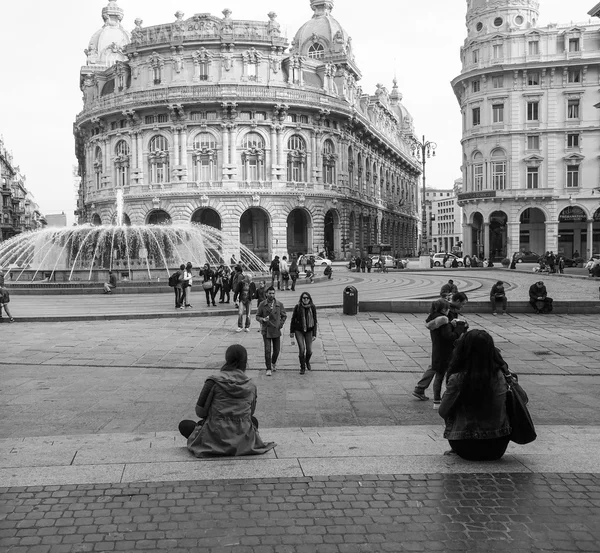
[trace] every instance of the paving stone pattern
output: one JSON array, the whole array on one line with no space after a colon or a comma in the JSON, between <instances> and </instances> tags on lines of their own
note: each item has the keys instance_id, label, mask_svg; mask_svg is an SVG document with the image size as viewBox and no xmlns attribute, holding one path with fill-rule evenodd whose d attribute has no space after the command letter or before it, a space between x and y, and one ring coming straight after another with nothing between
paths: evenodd
<instances>
[{"instance_id":1,"label":"paving stone pattern","mask_svg":"<svg viewBox=\"0 0 600 553\"><path fill-rule=\"evenodd\" d=\"M290 479L263 479L240 481L162 483L138 485L104 485L56 486L1 489L0 550L6 553L70 553L92 551L133 551L175 553L348 553L423 551L491 552L600 552L600 485L597 474L469 474L431 475L375 475Z\"/></svg>"}]
</instances>

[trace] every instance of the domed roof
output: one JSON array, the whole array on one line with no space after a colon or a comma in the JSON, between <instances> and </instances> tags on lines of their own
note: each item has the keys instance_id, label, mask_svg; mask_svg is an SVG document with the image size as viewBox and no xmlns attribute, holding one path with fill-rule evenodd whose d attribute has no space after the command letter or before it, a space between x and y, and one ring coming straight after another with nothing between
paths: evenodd
<instances>
[{"instance_id":1,"label":"domed roof","mask_svg":"<svg viewBox=\"0 0 600 553\"><path fill-rule=\"evenodd\" d=\"M401 101L403 97L401 93L398 90L397 81L394 77L392 93L390 95L390 106L393 112L398 116L400 125L403 130L409 131L413 129L413 118Z\"/></svg>"},{"instance_id":2,"label":"domed roof","mask_svg":"<svg viewBox=\"0 0 600 553\"><path fill-rule=\"evenodd\" d=\"M334 0L311 0L311 7L314 13L313 17L298 30L292 43L291 54L297 54L311 58L328 60L334 57L344 56L353 61L353 55L351 49L351 38L338 22L331 14L334 4Z\"/></svg>"},{"instance_id":3,"label":"domed roof","mask_svg":"<svg viewBox=\"0 0 600 553\"><path fill-rule=\"evenodd\" d=\"M124 12L117 4L116 0L110 0L108 4L102 11L102 17L104 21L104 26L91 37L88 48L84 51L87 57L87 65L98 65L108 67L112 66L117 61L126 61L127 59L123 52L124 47L130 42L130 34L122 27L121 22L123 18Z\"/></svg>"}]
</instances>

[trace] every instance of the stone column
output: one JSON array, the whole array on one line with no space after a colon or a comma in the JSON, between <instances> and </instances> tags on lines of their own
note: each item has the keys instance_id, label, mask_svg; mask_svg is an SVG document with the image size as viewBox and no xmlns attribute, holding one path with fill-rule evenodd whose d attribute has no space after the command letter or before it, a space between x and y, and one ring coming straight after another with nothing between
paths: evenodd
<instances>
[{"instance_id":1,"label":"stone column","mask_svg":"<svg viewBox=\"0 0 600 553\"><path fill-rule=\"evenodd\" d=\"M229 129L230 135L229 148L230 146L230 164L232 168L237 165L236 152L236 136L235 132L236 130L236 126L232 124Z\"/></svg>"},{"instance_id":2,"label":"stone column","mask_svg":"<svg viewBox=\"0 0 600 553\"><path fill-rule=\"evenodd\" d=\"M137 135L137 168L141 171L143 171L143 141L142 134L140 131Z\"/></svg>"},{"instance_id":3,"label":"stone column","mask_svg":"<svg viewBox=\"0 0 600 553\"><path fill-rule=\"evenodd\" d=\"M187 167L187 130L184 126L181 131L180 146L180 165Z\"/></svg>"},{"instance_id":4,"label":"stone column","mask_svg":"<svg viewBox=\"0 0 600 553\"><path fill-rule=\"evenodd\" d=\"M277 130L278 130L277 137L277 163L281 169L281 167L283 164L283 138L284 126L280 125Z\"/></svg>"},{"instance_id":5,"label":"stone column","mask_svg":"<svg viewBox=\"0 0 600 553\"><path fill-rule=\"evenodd\" d=\"M179 145L180 143L179 136L180 130L176 127L175 126L172 130L174 139L173 149L174 165L179 167L180 163L180 149Z\"/></svg>"},{"instance_id":6,"label":"stone column","mask_svg":"<svg viewBox=\"0 0 600 553\"><path fill-rule=\"evenodd\" d=\"M277 171L275 166L277 165L277 134L275 125L271 125L270 151L270 161L271 179L274 180L276 179Z\"/></svg>"},{"instance_id":7,"label":"stone column","mask_svg":"<svg viewBox=\"0 0 600 553\"><path fill-rule=\"evenodd\" d=\"M223 165L223 169L225 169L225 166L229 164L229 131L226 124L222 124L222 149Z\"/></svg>"},{"instance_id":8,"label":"stone column","mask_svg":"<svg viewBox=\"0 0 600 553\"><path fill-rule=\"evenodd\" d=\"M490 254L490 250L489 229L490 225L489 222L484 222L483 228L484 250L484 257L485 257L489 258Z\"/></svg>"},{"instance_id":9,"label":"stone column","mask_svg":"<svg viewBox=\"0 0 600 553\"><path fill-rule=\"evenodd\" d=\"M507 251L507 257L511 260L513 254L519 251L520 241L520 224L522 224L519 221L515 222L508 222Z\"/></svg>"},{"instance_id":10,"label":"stone column","mask_svg":"<svg viewBox=\"0 0 600 553\"><path fill-rule=\"evenodd\" d=\"M546 245L545 250L550 251L557 252L558 248L558 233L559 221L545 221L546 231Z\"/></svg>"},{"instance_id":11,"label":"stone column","mask_svg":"<svg viewBox=\"0 0 600 553\"><path fill-rule=\"evenodd\" d=\"M583 254L585 252L581 252L583 256L586 261L592 258L593 250L593 228L594 220L592 219L587 221L587 254L585 257Z\"/></svg>"}]
</instances>

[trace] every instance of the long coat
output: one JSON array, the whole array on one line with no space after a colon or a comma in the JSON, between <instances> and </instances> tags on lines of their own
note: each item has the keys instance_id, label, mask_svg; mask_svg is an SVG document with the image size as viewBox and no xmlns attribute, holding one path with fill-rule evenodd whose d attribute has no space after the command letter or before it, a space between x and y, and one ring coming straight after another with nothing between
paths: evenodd
<instances>
[{"instance_id":1,"label":"long coat","mask_svg":"<svg viewBox=\"0 0 600 553\"><path fill-rule=\"evenodd\" d=\"M455 342L466 330L465 325L452 325L448 317L437 313L437 316L430 316L426 323L426 327L430 330L430 334L432 343L432 353L431 364L433 369L439 373L445 373L448 367L453 351Z\"/></svg>"},{"instance_id":2,"label":"long coat","mask_svg":"<svg viewBox=\"0 0 600 553\"><path fill-rule=\"evenodd\" d=\"M203 425L198 425L188 439L187 444L188 449L197 457L226 456L235 456L263 454L275 447L275 442L264 443L253 423L251 418L256 406L257 391L255 385L243 370L231 369L220 373L209 378L214 384L205 405L208 413Z\"/></svg>"}]
</instances>

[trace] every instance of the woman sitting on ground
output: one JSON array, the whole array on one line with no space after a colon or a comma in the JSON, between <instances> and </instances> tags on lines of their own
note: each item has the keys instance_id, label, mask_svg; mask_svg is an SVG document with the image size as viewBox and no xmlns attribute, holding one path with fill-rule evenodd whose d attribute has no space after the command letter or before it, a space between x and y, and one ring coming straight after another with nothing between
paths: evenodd
<instances>
[{"instance_id":1,"label":"woman sitting on ground","mask_svg":"<svg viewBox=\"0 0 600 553\"><path fill-rule=\"evenodd\" d=\"M179 431L187 440L187 447L197 457L222 456L236 456L262 454L274 448L276 444L272 442L264 443L258 434L258 422L253 416L256 407L257 393L255 384L246 376L247 352L243 345L230 345L226 352L226 362L218 375L211 376L206 380L196 405L196 413L202 420L197 423L191 420L184 420L179 425Z\"/></svg>"},{"instance_id":2,"label":"woman sitting on ground","mask_svg":"<svg viewBox=\"0 0 600 553\"><path fill-rule=\"evenodd\" d=\"M444 434L454 452L464 459L475 461L496 460L502 457L509 443L511 430L506 410L506 399L507 387L504 371L508 369L500 353L495 347L492 337L485 330L472 330L464 335L455 347L448 372L447 387L438 411L446 423Z\"/></svg>"}]
</instances>

